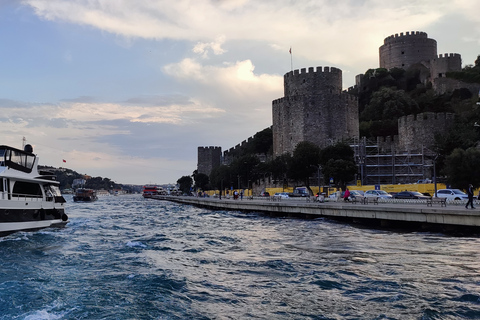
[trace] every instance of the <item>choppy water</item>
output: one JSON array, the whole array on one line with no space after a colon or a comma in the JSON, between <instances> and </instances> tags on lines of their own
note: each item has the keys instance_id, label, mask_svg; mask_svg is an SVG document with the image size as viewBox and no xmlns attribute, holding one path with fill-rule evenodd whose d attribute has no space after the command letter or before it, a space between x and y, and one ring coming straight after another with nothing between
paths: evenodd
<instances>
[{"instance_id":1,"label":"choppy water","mask_svg":"<svg viewBox=\"0 0 480 320\"><path fill-rule=\"evenodd\" d=\"M262 215L208 210L161 201L143 199L138 195L100 198L96 203L67 203L70 222L66 228L14 234L0 239L0 319L308 319L480 319L480 237L453 237L440 234L420 233L398 233L359 228L322 219L306 220L271 218Z\"/></svg>"}]
</instances>

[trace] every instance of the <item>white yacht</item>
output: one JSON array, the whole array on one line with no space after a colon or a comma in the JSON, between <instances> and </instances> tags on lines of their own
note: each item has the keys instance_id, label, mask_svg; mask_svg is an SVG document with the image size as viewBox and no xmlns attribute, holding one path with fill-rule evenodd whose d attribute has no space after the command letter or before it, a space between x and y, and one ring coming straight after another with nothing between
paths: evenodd
<instances>
[{"instance_id":1,"label":"white yacht","mask_svg":"<svg viewBox=\"0 0 480 320\"><path fill-rule=\"evenodd\" d=\"M65 226L68 222L68 217L65 213L64 207L66 201L60 193L59 184L56 180L56 176L51 172L38 170L38 157L33 153L33 149L31 145L26 145L23 151L9 146L0 145L0 237L14 232L19 231L35 230L49 227L60 226Z\"/></svg>"}]
</instances>

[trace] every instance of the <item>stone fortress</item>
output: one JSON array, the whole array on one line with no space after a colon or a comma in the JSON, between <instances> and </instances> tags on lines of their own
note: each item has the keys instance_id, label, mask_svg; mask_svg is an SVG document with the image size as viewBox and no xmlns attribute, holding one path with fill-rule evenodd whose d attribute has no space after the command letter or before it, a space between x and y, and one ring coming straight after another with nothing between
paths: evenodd
<instances>
[{"instance_id":1,"label":"stone fortress","mask_svg":"<svg viewBox=\"0 0 480 320\"><path fill-rule=\"evenodd\" d=\"M354 150L361 177L357 177L363 184L398 183L410 183L418 180L432 177L432 162L428 149L433 143L435 133L447 130L453 123L455 115L442 113L427 113L405 116L398 119L399 135L394 137L378 137L375 142L359 137L359 125L358 102L356 98L351 92L361 90L365 75L356 75L356 86L342 92L342 70L332 67L311 68L291 71L284 75L284 97L272 101L273 125L273 157L286 153L292 153L298 143L304 141L310 141L322 148L340 141L348 141ZM462 88L467 88L476 95L480 88L480 84L469 84L445 77L448 71L461 71L461 55L457 53L437 54L437 41L429 38L425 32L407 32L390 36L384 39L384 43L379 49L379 66L386 69L401 68L406 70L412 67L420 71L420 78L424 83L431 82L435 92L440 94ZM198 172L209 174L212 168L219 163L227 164L231 162L232 156L240 145L221 154L219 147L198 147Z\"/></svg>"}]
</instances>

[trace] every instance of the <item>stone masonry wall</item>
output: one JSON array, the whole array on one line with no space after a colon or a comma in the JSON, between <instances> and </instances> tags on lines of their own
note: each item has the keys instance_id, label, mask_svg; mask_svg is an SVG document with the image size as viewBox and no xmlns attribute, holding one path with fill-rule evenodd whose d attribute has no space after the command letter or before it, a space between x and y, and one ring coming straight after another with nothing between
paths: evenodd
<instances>
[{"instance_id":1,"label":"stone masonry wall","mask_svg":"<svg viewBox=\"0 0 480 320\"><path fill-rule=\"evenodd\" d=\"M390 36L384 39L384 44L379 49L380 68L390 69L395 67L400 68L407 69L412 65L424 61L429 61L437 57L437 44L436 40L428 38L427 33L423 32L411 32L401 33Z\"/></svg>"},{"instance_id":2,"label":"stone masonry wall","mask_svg":"<svg viewBox=\"0 0 480 320\"><path fill-rule=\"evenodd\" d=\"M198 157L197 162L197 169L198 173L202 173L210 176L211 171L216 167L220 165L221 155L222 157L222 151L221 147L215 147L211 146L209 147L198 147L198 151L197 153Z\"/></svg>"},{"instance_id":3,"label":"stone masonry wall","mask_svg":"<svg viewBox=\"0 0 480 320\"><path fill-rule=\"evenodd\" d=\"M316 71L312 68L293 71L285 74L284 79L285 97L272 101L273 129L273 152L275 157L285 153L292 153L299 142L308 141L315 143L322 148L339 140L358 137L359 133L358 110L358 103L355 97L341 90L342 78L341 70L336 68L318 67Z\"/></svg>"},{"instance_id":4,"label":"stone masonry wall","mask_svg":"<svg viewBox=\"0 0 480 320\"><path fill-rule=\"evenodd\" d=\"M434 143L434 135L439 132L444 132L454 123L454 113L438 113L428 112L415 115L410 115L399 118L398 122L399 138L399 148L406 151L413 150L421 150L423 146L429 148L431 148Z\"/></svg>"}]
</instances>

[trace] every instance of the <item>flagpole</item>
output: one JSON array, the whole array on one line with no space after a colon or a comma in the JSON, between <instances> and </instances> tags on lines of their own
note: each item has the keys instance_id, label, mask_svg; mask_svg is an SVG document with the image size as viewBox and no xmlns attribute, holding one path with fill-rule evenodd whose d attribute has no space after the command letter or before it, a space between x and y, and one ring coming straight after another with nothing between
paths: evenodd
<instances>
[{"instance_id":1,"label":"flagpole","mask_svg":"<svg viewBox=\"0 0 480 320\"><path fill-rule=\"evenodd\" d=\"M290 52L291 60L291 71L293 71L293 60L292 49L290 46L289 54Z\"/></svg>"}]
</instances>

